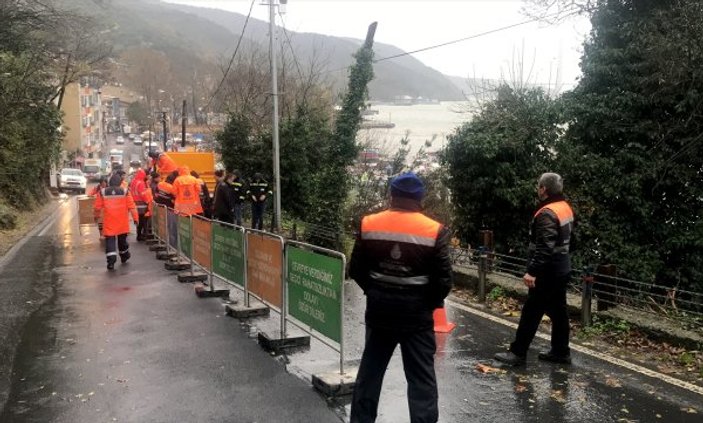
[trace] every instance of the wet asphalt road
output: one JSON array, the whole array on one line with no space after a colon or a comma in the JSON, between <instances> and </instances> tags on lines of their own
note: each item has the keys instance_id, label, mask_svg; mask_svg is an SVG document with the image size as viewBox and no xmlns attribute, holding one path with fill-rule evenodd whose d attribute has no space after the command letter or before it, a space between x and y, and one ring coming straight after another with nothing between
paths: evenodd
<instances>
[{"instance_id":1,"label":"wet asphalt road","mask_svg":"<svg viewBox=\"0 0 703 423\"><path fill-rule=\"evenodd\" d=\"M279 322L277 313L242 324L223 315L222 300L195 298L190 285L181 285L145 247L132 242L133 259L110 275L104 269L104 257L95 231L77 228L74 201L60 210L55 224L26 243L14 264L5 268L0 279L18 282L31 278L48 281L49 291L34 289L25 294L50 298L32 317L22 334L14 368L9 399L0 417L0 422L320 422L348 420L348 398L328 402L311 389L310 375L336 370L339 355L314 339L310 348L279 357L265 354L250 335L258 331L276 331ZM512 328L449 304L448 314L458 326L451 334L437 336L436 368L440 390L440 422L701 422L703 396L576 351L572 367L537 362L535 352L548 346L544 340L536 340L526 366L486 374L476 370L476 364L498 365L490 358L511 340ZM396 423L409 421L400 353L396 353L386 374L378 422ZM352 282L347 282L345 329L347 367L357 365L363 346L363 296ZM233 289L233 298L241 301L242 295Z\"/></svg>"},{"instance_id":2,"label":"wet asphalt road","mask_svg":"<svg viewBox=\"0 0 703 423\"><path fill-rule=\"evenodd\" d=\"M72 206L55 224L54 295L30 320L23 334L13 370L10 397L0 417L2 422L224 422L339 422L339 418L312 389L309 383L286 372L284 366L262 351L237 322L224 316L220 300L197 300L190 285L181 285L143 245L132 244L132 260L108 274L105 269L105 259L95 230L78 229L75 218L76 206Z\"/></svg>"}]
</instances>

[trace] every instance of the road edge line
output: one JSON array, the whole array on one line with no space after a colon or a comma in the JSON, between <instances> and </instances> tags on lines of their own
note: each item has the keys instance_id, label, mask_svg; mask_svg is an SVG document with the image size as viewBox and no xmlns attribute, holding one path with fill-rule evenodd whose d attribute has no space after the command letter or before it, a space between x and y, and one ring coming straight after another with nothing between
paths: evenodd
<instances>
[{"instance_id":1,"label":"road edge line","mask_svg":"<svg viewBox=\"0 0 703 423\"><path fill-rule=\"evenodd\" d=\"M39 235L43 235L39 232L43 232L55 222L62 208L61 206L70 202L71 197L64 199L58 199L58 206L56 208L33 227L6 252L0 259L0 272L2 272L8 263L15 257L18 252L30 238Z\"/></svg>"},{"instance_id":2,"label":"road edge line","mask_svg":"<svg viewBox=\"0 0 703 423\"><path fill-rule=\"evenodd\" d=\"M644 367L588 348L577 344L571 344L571 349L589 356L632 371L636 373L660 380L669 384L703 396L703 387L684 381ZM501 318L486 312L482 311L458 301L456 297L451 296L444 302L450 306L502 325L515 329L518 327L517 323ZM549 341L550 335L538 331L536 335L541 339Z\"/></svg>"}]
</instances>

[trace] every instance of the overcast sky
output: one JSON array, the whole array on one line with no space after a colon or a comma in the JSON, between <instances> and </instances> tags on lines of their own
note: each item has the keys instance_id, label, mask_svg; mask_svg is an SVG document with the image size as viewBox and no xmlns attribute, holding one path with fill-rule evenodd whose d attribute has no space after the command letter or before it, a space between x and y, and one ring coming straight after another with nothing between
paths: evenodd
<instances>
[{"instance_id":1,"label":"overcast sky","mask_svg":"<svg viewBox=\"0 0 703 423\"><path fill-rule=\"evenodd\" d=\"M405 51L409 51L466 37L528 20L522 12L523 2L512 0L289 0L284 16L286 26L290 31L311 32L364 39L369 23L379 21L375 41L396 45ZM583 41L591 27L586 18L576 18L556 26L532 23L474 39L416 54L415 57L427 65L449 75L491 78L507 77L515 56L524 53L525 74L532 68L530 83L555 83L559 72L561 82L567 90L580 74L579 63ZM251 0L167 0L171 2L229 10L247 15ZM256 0L252 17L268 21L268 7L261 4L263 0Z\"/></svg>"}]
</instances>

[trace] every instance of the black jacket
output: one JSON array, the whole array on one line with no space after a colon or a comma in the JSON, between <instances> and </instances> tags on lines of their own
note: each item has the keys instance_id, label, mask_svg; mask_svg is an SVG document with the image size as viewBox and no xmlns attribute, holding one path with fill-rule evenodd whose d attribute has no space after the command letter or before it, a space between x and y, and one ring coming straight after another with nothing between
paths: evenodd
<instances>
[{"instance_id":1,"label":"black jacket","mask_svg":"<svg viewBox=\"0 0 703 423\"><path fill-rule=\"evenodd\" d=\"M571 273L571 263L569 253L571 234L573 227L572 223L561 226L558 218L551 210L547 209L540 210L546 205L564 200L564 196L553 196L540 203L537 209L539 213L533 218L530 227L530 238L529 253L527 265L527 273L538 278L544 278L564 276Z\"/></svg>"},{"instance_id":2,"label":"black jacket","mask_svg":"<svg viewBox=\"0 0 703 423\"><path fill-rule=\"evenodd\" d=\"M234 205L233 202L232 188L227 182L220 182L215 191L215 195L213 209L213 217L216 219L227 222L232 222Z\"/></svg>"},{"instance_id":3,"label":"black jacket","mask_svg":"<svg viewBox=\"0 0 703 423\"><path fill-rule=\"evenodd\" d=\"M253 181L249 184L249 188L247 192L250 200L254 203L258 203L265 202L267 197L272 194L272 192L270 191L268 182L264 180L260 180L258 181ZM262 202L260 199L261 195L267 196Z\"/></svg>"},{"instance_id":4,"label":"black jacket","mask_svg":"<svg viewBox=\"0 0 703 423\"><path fill-rule=\"evenodd\" d=\"M433 246L428 246L396 241L369 239L362 239L361 231L355 243L350 262L350 275L363 290L367 297L366 324L370 327L407 332L412 331L426 330L433 327L433 312L435 308L441 307L452 286L452 267L449 251L450 231L442 225ZM422 285L398 285L391 283L384 283L383 279L402 278L426 278L428 282ZM386 259L394 255L393 260Z\"/></svg>"},{"instance_id":5,"label":"black jacket","mask_svg":"<svg viewBox=\"0 0 703 423\"><path fill-rule=\"evenodd\" d=\"M230 186L232 195L233 204L241 204L245 202L246 196L246 190L243 183L241 179L235 179Z\"/></svg>"}]
</instances>

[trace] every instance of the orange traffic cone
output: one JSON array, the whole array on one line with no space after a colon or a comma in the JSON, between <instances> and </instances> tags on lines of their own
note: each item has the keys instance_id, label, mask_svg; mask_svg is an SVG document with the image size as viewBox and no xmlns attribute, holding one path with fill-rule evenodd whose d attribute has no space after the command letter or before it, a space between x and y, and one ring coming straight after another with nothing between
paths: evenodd
<instances>
[{"instance_id":1,"label":"orange traffic cone","mask_svg":"<svg viewBox=\"0 0 703 423\"><path fill-rule=\"evenodd\" d=\"M447 321L446 312L444 307L434 309L433 315L434 325L434 331L440 333L449 333L455 328L455 324Z\"/></svg>"}]
</instances>

